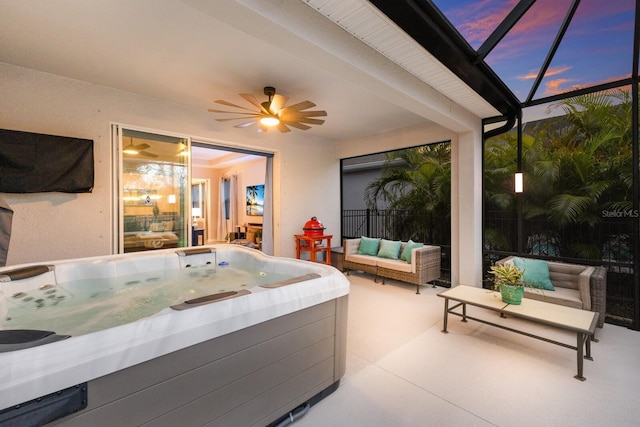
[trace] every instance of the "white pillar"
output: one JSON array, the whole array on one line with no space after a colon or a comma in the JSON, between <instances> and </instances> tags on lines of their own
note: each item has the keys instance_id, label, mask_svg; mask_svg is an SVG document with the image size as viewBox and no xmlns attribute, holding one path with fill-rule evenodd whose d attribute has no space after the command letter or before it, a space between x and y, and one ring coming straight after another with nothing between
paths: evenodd
<instances>
[{"instance_id":1,"label":"white pillar","mask_svg":"<svg viewBox=\"0 0 640 427\"><path fill-rule=\"evenodd\" d=\"M451 203L452 213L452 249L451 272L452 285L462 284L478 287L482 287L482 140L480 130L482 126L478 126L478 132L459 133L457 141L452 139L452 199Z\"/></svg>"}]
</instances>

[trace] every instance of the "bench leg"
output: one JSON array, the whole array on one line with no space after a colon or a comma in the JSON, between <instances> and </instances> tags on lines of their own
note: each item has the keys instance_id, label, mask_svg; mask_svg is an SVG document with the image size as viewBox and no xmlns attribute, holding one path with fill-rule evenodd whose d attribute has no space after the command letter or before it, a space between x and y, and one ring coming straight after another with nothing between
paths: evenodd
<instances>
[{"instance_id":1,"label":"bench leg","mask_svg":"<svg viewBox=\"0 0 640 427\"><path fill-rule=\"evenodd\" d=\"M448 298L444 298L444 309L443 328L442 333L446 334L448 333L447 329L448 319L448 306L449 300Z\"/></svg>"},{"instance_id":2,"label":"bench leg","mask_svg":"<svg viewBox=\"0 0 640 427\"><path fill-rule=\"evenodd\" d=\"M573 377L581 381L585 381L587 379L583 375L584 353L585 341L589 342L589 337L582 333L577 333L577 374ZM590 348L587 352L590 353Z\"/></svg>"}]
</instances>

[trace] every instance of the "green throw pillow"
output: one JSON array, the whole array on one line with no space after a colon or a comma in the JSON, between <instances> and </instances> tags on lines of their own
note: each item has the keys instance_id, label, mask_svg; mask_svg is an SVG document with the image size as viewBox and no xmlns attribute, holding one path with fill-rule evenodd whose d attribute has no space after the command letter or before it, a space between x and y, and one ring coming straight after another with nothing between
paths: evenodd
<instances>
[{"instance_id":1,"label":"green throw pillow","mask_svg":"<svg viewBox=\"0 0 640 427\"><path fill-rule=\"evenodd\" d=\"M528 286L549 291L556 291L550 279L549 275L548 264L542 260L522 258L515 257L513 260L515 266L524 271L523 281Z\"/></svg>"},{"instance_id":2,"label":"green throw pillow","mask_svg":"<svg viewBox=\"0 0 640 427\"><path fill-rule=\"evenodd\" d=\"M425 245L422 243L418 243L414 242L410 239L405 246L400 256L400 259L403 260L408 263L412 262L411 256L412 258L412 249L417 248L423 247Z\"/></svg>"},{"instance_id":3,"label":"green throw pillow","mask_svg":"<svg viewBox=\"0 0 640 427\"><path fill-rule=\"evenodd\" d=\"M380 239L369 238L365 237L361 237L360 244L358 250L358 254L377 256L380 243Z\"/></svg>"},{"instance_id":4,"label":"green throw pillow","mask_svg":"<svg viewBox=\"0 0 640 427\"><path fill-rule=\"evenodd\" d=\"M382 239L380 243L380 247L377 256L379 257L391 259L398 259L400 253L402 242L400 241L391 241Z\"/></svg>"}]
</instances>

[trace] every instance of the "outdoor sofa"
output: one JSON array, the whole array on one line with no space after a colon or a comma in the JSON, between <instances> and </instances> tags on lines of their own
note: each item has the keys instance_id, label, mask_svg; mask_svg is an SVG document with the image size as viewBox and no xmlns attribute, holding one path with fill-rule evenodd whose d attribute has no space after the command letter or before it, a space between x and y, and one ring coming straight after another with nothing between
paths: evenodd
<instances>
[{"instance_id":1,"label":"outdoor sofa","mask_svg":"<svg viewBox=\"0 0 640 427\"><path fill-rule=\"evenodd\" d=\"M603 328L606 310L606 268L599 266L591 266L558 262L537 260L520 257L510 256L496 262L496 264L510 263L525 269L525 298L529 298L581 309L599 312L598 327ZM532 270L536 270L536 263L545 263L548 269L548 278L554 290L542 289L536 284L527 283L527 265L531 265Z\"/></svg>"},{"instance_id":2,"label":"outdoor sofa","mask_svg":"<svg viewBox=\"0 0 640 427\"><path fill-rule=\"evenodd\" d=\"M391 241L383 239L374 239L363 237L354 239L345 239L344 244L344 252L343 267L349 275L350 270L367 272L374 275L374 281L377 282L377 277L382 277L384 285L386 277L416 285L416 293L419 294L419 286L440 278L441 247L412 242ZM372 240L378 240L379 244L377 251L371 251L363 250L365 245L370 245Z\"/></svg>"}]
</instances>

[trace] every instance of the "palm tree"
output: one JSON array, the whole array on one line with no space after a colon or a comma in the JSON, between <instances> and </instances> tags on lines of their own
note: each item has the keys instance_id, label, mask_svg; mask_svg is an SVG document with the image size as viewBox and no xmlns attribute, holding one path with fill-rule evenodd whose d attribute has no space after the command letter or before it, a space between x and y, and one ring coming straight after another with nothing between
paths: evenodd
<instances>
[{"instance_id":1,"label":"palm tree","mask_svg":"<svg viewBox=\"0 0 640 427\"><path fill-rule=\"evenodd\" d=\"M525 156L526 169L530 172L532 185L526 199L527 220L544 216L564 238L560 239L566 256L601 259L601 252L604 242L595 240L594 228L603 222L603 211L628 206L631 201L631 103L627 92L617 90L567 98L552 108L563 108L565 115L548 121L536 138L538 143Z\"/></svg>"},{"instance_id":2,"label":"palm tree","mask_svg":"<svg viewBox=\"0 0 640 427\"><path fill-rule=\"evenodd\" d=\"M577 257L602 259L601 251L605 242L595 238L594 229L603 222L603 212L610 210L631 210L632 172L631 137L631 104L628 92L616 90L568 98L550 108L561 108L565 114L559 117L548 119L533 128L532 135L523 137L523 167L527 184L524 196L524 210L529 238L543 236L559 244L551 254ZM487 142L485 149L485 206L513 213L514 205L513 195L503 191L507 182L511 184L512 168L515 164L515 134L509 133ZM499 240L499 234L494 239Z\"/></svg>"},{"instance_id":3,"label":"palm tree","mask_svg":"<svg viewBox=\"0 0 640 427\"><path fill-rule=\"evenodd\" d=\"M394 210L399 214L393 223L388 224L394 235L405 240L409 238L444 244L450 242L450 213L451 159L449 143L437 143L388 153L380 177L368 185L365 191L365 201L369 209L378 211L378 202L385 201L389 210Z\"/></svg>"}]
</instances>

